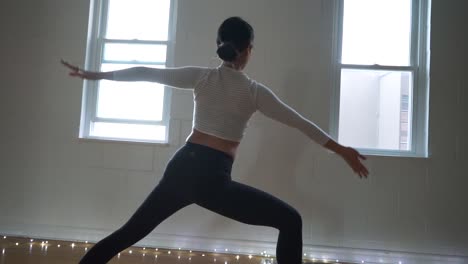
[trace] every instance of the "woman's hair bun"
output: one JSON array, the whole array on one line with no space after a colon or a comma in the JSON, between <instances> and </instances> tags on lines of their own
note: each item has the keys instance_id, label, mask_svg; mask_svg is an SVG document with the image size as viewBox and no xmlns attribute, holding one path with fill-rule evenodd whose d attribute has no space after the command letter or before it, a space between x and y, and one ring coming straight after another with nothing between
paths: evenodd
<instances>
[{"instance_id":1,"label":"woman's hair bun","mask_svg":"<svg viewBox=\"0 0 468 264\"><path fill-rule=\"evenodd\" d=\"M233 44L229 42L223 42L218 46L217 53L219 57L223 60L228 62L232 62L237 58L238 54L238 52Z\"/></svg>"}]
</instances>

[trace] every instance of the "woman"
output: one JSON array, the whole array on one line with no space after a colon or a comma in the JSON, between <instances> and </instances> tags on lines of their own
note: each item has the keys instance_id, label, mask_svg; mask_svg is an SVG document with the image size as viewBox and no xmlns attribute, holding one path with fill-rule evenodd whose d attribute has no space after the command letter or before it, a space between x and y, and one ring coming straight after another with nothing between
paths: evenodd
<instances>
[{"instance_id":1,"label":"woman","mask_svg":"<svg viewBox=\"0 0 468 264\"><path fill-rule=\"evenodd\" d=\"M162 179L130 219L119 229L96 244L82 259L80 263L105 263L118 253L142 239L164 220L187 205L195 204L222 215L246 224L268 226L279 229L276 257L279 264L298 264L302 262L302 220L300 214L294 208L277 198L262 191L232 180L230 175L233 162L247 123L253 113L258 110L267 116L297 129L319 144L339 154L361 178L368 176L368 171L359 159L366 159L352 148L341 146L316 126L281 101L265 86L251 79L242 72L250 58L254 36L253 28L245 21L238 17L231 17L224 21L218 30L217 42L218 46L217 54L224 62L217 68L188 67L164 69L137 67L108 72L88 72L62 61L71 71L69 75L91 80L140 81L156 82L179 88L193 89L195 100L193 130L187 139L186 144L177 151L168 163Z\"/></svg>"}]
</instances>

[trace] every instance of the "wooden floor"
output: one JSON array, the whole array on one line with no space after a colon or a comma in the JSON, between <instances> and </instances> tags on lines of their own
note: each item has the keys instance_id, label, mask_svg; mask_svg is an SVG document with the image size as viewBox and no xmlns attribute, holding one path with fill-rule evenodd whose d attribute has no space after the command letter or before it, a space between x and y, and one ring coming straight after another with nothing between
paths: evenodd
<instances>
[{"instance_id":1,"label":"wooden floor","mask_svg":"<svg viewBox=\"0 0 468 264\"><path fill-rule=\"evenodd\" d=\"M83 242L77 242L35 239L18 237L10 237L0 236L0 264L77 264L86 251L91 248L94 244ZM254 256L212 253L210 252L197 252L183 249L177 250L171 250L159 248L147 248L131 247L126 250L115 257L108 263L113 264L144 264L148 263L173 264L206 264L210 263L225 264L257 264L270 263L265 261L265 257L260 255ZM310 261L310 263L323 263L318 261L314 262ZM271 257L267 260L273 260Z\"/></svg>"}]
</instances>

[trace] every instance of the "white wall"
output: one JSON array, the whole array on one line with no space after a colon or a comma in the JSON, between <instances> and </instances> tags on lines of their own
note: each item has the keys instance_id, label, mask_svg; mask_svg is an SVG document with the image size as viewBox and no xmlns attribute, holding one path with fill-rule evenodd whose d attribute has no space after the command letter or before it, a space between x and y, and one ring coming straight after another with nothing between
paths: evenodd
<instances>
[{"instance_id":1,"label":"white wall","mask_svg":"<svg viewBox=\"0 0 468 264\"><path fill-rule=\"evenodd\" d=\"M425 159L382 157L370 157L367 164L371 170L370 180L359 180L337 156L322 150L299 133L258 115L254 117L235 164L233 178L274 194L296 207L303 215L305 253L318 257L338 258L353 261L402 260L409 263L466 263L468 254L466 195L468 161L468 126L466 121L468 90L466 58L468 42L465 33L467 2L462 0L434 0L433 7L430 134L431 158ZM2 64L0 84L1 93L0 102L0 234L97 241L121 226L159 180L167 160L183 142L190 129L192 112L191 93L174 91L170 147L145 144L111 143L78 140L82 85L81 81L68 78L65 70L59 64L60 56L80 65L84 62L89 5L86 1L58 0L8 1L2 3L0 17ZM327 130L329 117L329 95L330 11L317 0L235 0L179 0L176 65L214 65L215 30L223 19L231 15L241 15L250 21L258 32L253 59L247 70L249 75L268 85L288 103ZM278 231L269 228L244 225L219 216L194 205L179 212L161 225L141 243L145 245L208 249L225 247L242 252L266 250L273 255Z\"/></svg>"}]
</instances>

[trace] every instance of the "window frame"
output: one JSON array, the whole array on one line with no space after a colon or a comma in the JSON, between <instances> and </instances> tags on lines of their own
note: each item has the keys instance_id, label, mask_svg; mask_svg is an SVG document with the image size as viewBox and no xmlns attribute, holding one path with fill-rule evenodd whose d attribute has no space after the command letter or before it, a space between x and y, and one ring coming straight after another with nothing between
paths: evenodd
<instances>
[{"instance_id":1,"label":"window frame","mask_svg":"<svg viewBox=\"0 0 468 264\"><path fill-rule=\"evenodd\" d=\"M334 138L338 140L341 84L341 69L348 69L379 70L404 71L408 71L413 72L412 110L411 123L412 127L411 134L411 151L357 148L361 153L366 155L387 156L412 157L421 157L425 158L429 156L428 144L429 102L429 67L430 51L429 47L430 27L430 14L431 0L412 0L412 14L411 45L410 66L363 65L347 64L341 64L343 32L344 0L337 0L331 1L325 0L326 3L332 5L331 9L333 13L332 38L331 88L330 131L330 135Z\"/></svg>"},{"instance_id":2,"label":"window frame","mask_svg":"<svg viewBox=\"0 0 468 264\"><path fill-rule=\"evenodd\" d=\"M85 69L92 71L99 71L103 63L153 65L169 67L174 67L174 54L176 30L177 12L177 0L170 0L168 35L167 41L142 40L130 40L108 39L105 38L107 23L109 0L91 0L90 5L85 63ZM104 118L97 117L98 90L99 82L97 81L84 80L83 86L82 107L80 125L79 138L86 139L109 141L135 142L167 144L171 141L170 128L170 114L172 94L172 88L164 86L163 112L161 121L135 120ZM167 46L165 63L153 63L133 61L104 61L104 47L106 43L143 44L161 44ZM92 122L98 122L105 121L114 123L127 124L160 125L165 127L165 140L132 139L111 137L95 136L90 135L90 130Z\"/></svg>"}]
</instances>

